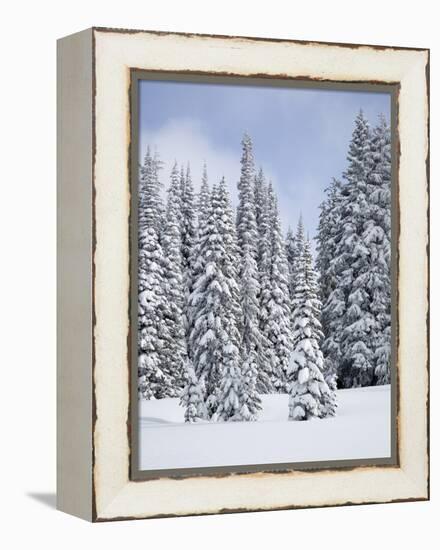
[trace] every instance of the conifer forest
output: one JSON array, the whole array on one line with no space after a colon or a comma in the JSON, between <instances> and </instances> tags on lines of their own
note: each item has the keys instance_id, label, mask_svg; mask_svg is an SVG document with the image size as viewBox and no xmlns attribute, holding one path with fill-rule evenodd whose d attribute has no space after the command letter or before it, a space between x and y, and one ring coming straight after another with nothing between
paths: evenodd
<instances>
[{"instance_id":1,"label":"conifer forest","mask_svg":"<svg viewBox=\"0 0 440 550\"><path fill-rule=\"evenodd\" d=\"M204 165L202 181L195 181L189 164L177 154L170 174L164 170L159 150L148 146L140 160L138 202L138 385L140 403L172 399L187 424L261 421L264 408L280 395L285 420L293 422L338 417L340 395L349 390L368 388L373 396L391 381L391 130L384 115L370 122L360 110L352 126L352 135L346 153L346 169L340 174L328 174L328 186L320 206L318 227L311 228L306 215L291 220L290 226L282 227L276 190L254 152L253 138L245 132L236 150L241 173L238 181L210 178L210 165Z\"/></svg>"}]
</instances>

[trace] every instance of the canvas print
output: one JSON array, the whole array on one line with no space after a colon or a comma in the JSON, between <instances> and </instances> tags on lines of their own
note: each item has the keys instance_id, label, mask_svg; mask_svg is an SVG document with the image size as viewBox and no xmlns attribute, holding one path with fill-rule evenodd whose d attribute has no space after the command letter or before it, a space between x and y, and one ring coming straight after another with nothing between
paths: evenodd
<instances>
[{"instance_id":1,"label":"canvas print","mask_svg":"<svg viewBox=\"0 0 440 550\"><path fill-rule=\"evenodd\" d=\"M384 91L287 85L281 86L227 82L196 82L145 78L138 81L137 201L138 225L137 260L137 446L139 471L266 465L324 464L341 461L388 459L392 453L393 406L392 323L392 95Z\"/></svg>"}]
</instances>

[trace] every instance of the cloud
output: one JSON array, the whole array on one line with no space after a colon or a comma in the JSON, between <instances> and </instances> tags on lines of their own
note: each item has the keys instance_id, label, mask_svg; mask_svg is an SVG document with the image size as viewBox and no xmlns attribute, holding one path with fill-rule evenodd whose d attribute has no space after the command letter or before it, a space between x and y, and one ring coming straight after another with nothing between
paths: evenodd
<instances>
[{"instance_id":1,"label":"cloud","mask_svg":"<svg viewBox=\"0 0 440 550\"><path fill-rule=\"evenodd\" d=\"M197 193L201 183L204 161L207 165L209 185L219 182L224 176L229 189L233 206L237 205L238 200L237 183L240 177L240 165L241 149L239 144L230 148L215 144L203 127L203 123L196 119L184 117L167 120L165 124L155 131L143 130L139 142L141 159L145 153L147 146L158 152L163 165L161 181L167 186L169 181L169 176L175 161L185 166L189 161L193 182ZM274 173L263 166L267 179L273 182L275 189L277 189L277 179Z\"/></svg>"},{"instance_id":2,"label":"cloud","mask_svg":"<svg viewBox=\"0 0 440 550\"><path fill-rule=\"evenodd\" d=\"M246 130L252 135L257 168L262 165L267 178L272 180L279 200L280 216L284 232L289 225L295 227L301 211L311 238L315 235L318 223L319 205L325 196L324 190L329 184L332 177L340 177L346 166L346 155L355 117L361 106L373 124L380 110L389 114L389 95L373 92L344 92L332 90L319 90L246 86L231 86L206 84L145 81L141 90L140 133L141 155L145 153L147 144L156 147L164 163L161 180L167 185L174 160L181 164L190 162L195 187L198 191L202 176L203 162L207 163L209 180L211 185L224 176L230 189L233 205L237 204L237 183L240 177L241 135Z\"/></svg>"},{"instance_id":3,"label":"cloud","mask_svg":"<svg viewBox=\"0 0 440 550\"><path fill-rule=\"evenodd\" d=\"M157 150L163 163L162 180L167 186L170 172L175 161L184 166L189 162L196 192L199 189L202 177L203 165L206 161L208 172L208 177L210 185L219 181L224 176L230 190L234 203L236 202L236 185L240 175L240 149L231 150L214 144L203 129L203 125L199 120L188 118L170 119L156 131L152 132L144 130L140 137L140 153L142 157L148 145Z\"/></svg>"}]
</instances>

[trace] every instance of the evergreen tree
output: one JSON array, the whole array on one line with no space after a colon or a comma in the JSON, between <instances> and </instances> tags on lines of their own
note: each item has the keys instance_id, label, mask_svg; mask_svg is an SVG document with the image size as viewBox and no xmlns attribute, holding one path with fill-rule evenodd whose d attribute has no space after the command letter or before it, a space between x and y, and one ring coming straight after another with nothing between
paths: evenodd
<instances>
[{"instance_id":1,"label":"evergreen tree","mask_svg":"<svg viewBox=\"0 0 440 550\"><path fill-rule=\"evenodd\" d=\"M295 236L291 227L289 226L287 231L285 244L286 248L286 254L289 270L289 293L292 301L293 300L295 283L294 278L294 269L296 254L296 240Z\"/></svg>"},{"instance_id":2,"label":"evergreen tree","mask_svg":"<svg viewBox=\"0 0 440 550\"><path fill-rule=\"evenodd\" d=\"M188 273L192 250L195 242L197 226L195 204L194 191L189 164L183 180L181 179L182 230L181 234L182 244L182 258L185 277L186 277Z\"/></svg>"},{"instance_id":3,"label":"evergreen tree","mask_svg":"<svg viewBox=\"0 0 440 550\"><path fill-rule=\"evenodd\" d=\"M237 249L235 229L225 183L223 179L220 185L213 187L208 211L205 222L199 227L198 244L199 253L194 270L195 278L190 300L192 316L190 340L196 377L204 389L204 397L208 416L225 420L239 417L242 406L241 395L237 395L240 375L239 356L239 345L240 337L237 320L239 309L237 275L236 271L237 261Z\"/></svg>"},{"instance_id":4,"label":"evergreen tree","mask_svg":"<svg viewBox=\"0 0 440 550\"><path fill-rule=\"evenodd\" d=\"M388 383L390 379L391 319L390 243L391 237L391 173L390 130L383 116L376 127L371 132L368 123L361 112L356 120L348 155L348 168L344 175L344 182L333 181L327 192L327 198L322 205L318 235L318 257L317 264L320 271L321 296L324 303L322 319L325 337L322 348L326 359L327 370L326 379L333 377L337 369L339 386L352 387Z\"/></svg>"},{"instance_id":5,"label":"evergreen tree","mask_svg":"<svg viewBox=\"0 0 440 550\"><path fill-rule=\"evenodd\" d=\"M269 210L270 244L270 269L269 280L262 289L263 301L262 320L264 324L263 333L270 344L269 353L272 383L274 390L281 393L286 390L286 373L288 366L291 349L290 302L288 279L288 266L278 213L277 202L271 185L269 185Z\"/></svg>"},{"instance_id":6,"label":"evergreen tree","mask_svg":"<svg viewBox=\"0 0 440 550\"><path fill-rule=\"evenodd\" d=\"M210 208L210 193L206 163L205 162L203 169L202 182L197 202L197 210L196 214L197 220L197 229L190 259L189 265L191 278L190 283L188 301L187 300L185 315L187 327L187 338L188 342L193 327L194 313L190 301L190 296L194 289L194 285L197 278L200 275L198 261L200 253L200 245L201 241L200 236L205 227ZM188 356L192 361L192 348L188 344Z\"/></svg>"},{"instance_id":7,"label":"evergreen tree","mask_svg":"<svg viewBox=\"0 0 440 550\"><path fill-rule=\"evenodd\" d=\"M148 148L139 176L139 235L138 258L138 367L139 389L140 395L148 399L153 398L169 397L173 395L173 380L167 367L164 352L167 342L167 326L165 322L167 314L167 300L165 292L165 258L159 239L162 222L163 205L161 198L161 185L158 178L158 173L161 165L157 155L153 156Z\"/></svg>"},{"instance_id":8,"label":"evergreen tree","mask_svg":"<svg viewBox=\"0 0 440 550\"><path fill-rule=\"evenodd\" d=\"M254 181L254 197L256 216L256 221L258 234L257 247L257 259L259 286L258 304L259 306L258 319L260 336L257 355L258 361L257 391L261 394L267 394L274 391L271 359L272 353L272 344L269 340L266 334L266 327L269 316L268 306L271 296L271 233L269 199L269 190L264 175L263 171L261 167Z\"/></svg>"},{"instance_id":9,"label":"evergreen tree","mask_svg":"<svg viewBox=\"0 0 440 550\"><path fill-rule=\"evenodd\" d=\"M238 273L239 263L239 251L231 201L224 177L220 181L217 191L217 199L214 197L216 223L220 234L222 238L225 254L221 264L223 269L224 275L228 285L228 301L224 303L225 309L225 317L230 325L230 335L235 345L239 348L241 344L242 321L242 312L240 302L240 293Z\"/></svg>"},{"instance_id":10,"label":"evergreen tree","mask_svg":"<svg viewBox=\"0 0 440 550\"><path fill-rule=\"evenodd\" d=\"M254 192L255 214L257 228L259 235L259 239L263 238L265 231L265 226L267 215L265 212L267 209L268 187L265 178L263 169L260 167L257 173L254 178Z\"/></svg>"},{"instance_id":11,"label":"evergreen tree","mask_svg":"<svg viewBox=\"0 0 440 550\"><path fill-rule=\"evenodd\" d=\"M375 322L371 309L371 295L368 287L370 255L371 251L368 234L365 230L369 227L371 213L369 180L373 162L371 134L369 125L362 112L357 116L347 158L349 166L343 175L344 184L333 182L327 201L323 206L319 236L318 253L318 262L321 272L321 280L322 294L325 301L323 313L325 336L323 347L329 367L330 374L337 368L338 382L341 387L353 387L371 385L374 379L374 343L371 337ZM328 217L325 222L323 216Z\"/></svg>"},{"instance_id":12,"label":"evergreen tree","mask_svg":"<svg viewBox=\"0 0 440 550\"><path fill-rule=\"evenodd\" d=\"M184 324L187 340L189 339L190 327L190 322L189 318L190 314L190 305L189 300L192 289L193 279L193 267L191 263L194 256L194 248L197 236L197 218L196 214L194 190L189 165L188 163L186 174L181 170L180 182L181 202L181 243L182 265L184 292Z\"/></svg>"},{"instance_id":13,"label":"evergreen tree","mask_svg":"<svg viewBox=\"0 0 440 550\"><path fill-rule=\"evenodd\" d=\"M156 230L152 227L146 227L142 233L139 251L138 302L139 311L138 318L138 364L139 392L145 399L168 397L174 396L173 381L164 362L163 350L166 348L167 342L166 334L164 334L166 309L166 297L164 287L164 257L162 248L159 242Z\"/></svg>"},{"instance_id":14,"label":"evergreen tree","mask_svg":"<svg viewBox=\"0 0 440 550\"><path fill-rule=\"evenodd\" d=\"M140 168L138 189L139 195L138 219L139 237L146 227L153 227L159 236L163 215L163 203L161 197L161 184L159 180L159 171L162 166L157 154L152 155L150 148L148 146L143 164Z\"/></svg>"},{"instance_id":15,"label":"evergreen tree","mask_svg":"<svg viewBox=\"0 0 440 550\"><path fill-rule=\"evenodd\" d=\"M340 210L341 184L339 180L333 178L329 187L325 189L326 199L321 203L317 236L317 254L316 265L319 272L319 282L321 299L325 302L336 285L336 279L334 271L332 269L332 261L335 255L338 233L341 227L341 214Z\"/></svg>"},{"instance_id":16,"label":"evergreen tree","mask_svg":"<svg viewBox=\"0 0 440 550\"><path fill-rule=\"evenodd\" d=\"M391 326L389 325L384 328L383 336L377 343L375 351L376 366L375 371L376 385L383 385L391 383Z\"/></svg>"},{"instance_id":17,"label":"evergreen tree","mask_svg":"<svg viewBox=\"0 0 440 550\"><path fill-rule=\"evenodd\" d=\"M197 253L194 257L194 263L192 267L192 289L189 299L189 354L193 362L195 374L203 389L205 402L209 399L213 401L212 393L214 396L219 379L219 374L216 362L218 354L218 341L215 329L215 319L219 318L217 325L221 323L221 295L219 286L215 279L216 271L216 262L220 252L219 238L213 211L212 196L216 190L215 185L212 190L205 218L200 220L196 245ZM211 403L209 415L215 410L216 403ZM208 299L210 300L210 308L206 307Z\"/></svg>"},{"instance_id":18,"label":"evergreen tree","mask_svg":"<svg viewBox=\"0 0 440 550\"><path fill-rule=\"evenodd\" d=\"M368 275L368 259L370 252L368 245L364 239L364 227L369 218L368 178L371 165L371 136L369 124L361 111L356 119L354 132L349 146L347 170L344 174L345 184L344 188L345 198L342 208L343 224L342 233L336 253L340 277L339 285L344 291L346 302L341 339L342 362L340 375L344 387L367 386L373 384L374 368L374 348L371 339L371 330L374 324L374 319L370 310L370 298L366 283Z\"/></svg>"},{"instance_id":19,"label":"evergreen tree","mask_svg":"<svg viewBox=\"0 0 440 550\"><path fill-rule=\"evenodd\" d=\"M304 244L304 249L297 261L297 282L295 286L294 305L295 310L293 328L293 349L288 370L289 384L289 420L307 420L311 418L334 415L336 410L336 395L328 386L323 376L324 364L323 356L319 346L322 336L321 327L319 319L321 305L317 293L316 276L313 267L313 262L310 250L310 245L307 240Z\"/></svg>"},{"instance_id":20,"label":"evergreen tree","mask_svg":"<svg viewBox=\"0 0 440 550\"><path fill-rule=\"evenodd\" d=\"M239 351L242 340L240 335L243 325L242 310L240 306L240 293L238 279L239 252L229 195L224 178L222 178L218 188L218 199L213 197L214 210L219 231L222 238L224 253L221 265L228 288L228 299L224 301L224 311L223 315L225 332L222 342L222 353L220 373L220 383L218 397L218 405L215 415L215 420L254 420L258 405L253 385L254 378L250 370L252 366L247 368L246 379L243 378L240 364L241 360Z\"/></svg>"},{"instance_id":21,"label":"evergreen tree","mask_svg":"<svg viewBox=\"0 0 440 550\"><path fill-rule=\"evenodd\" d=\"M207 416L206 408L204 402L204 392L196 376L192 366L186 365L187 381L180 399L180 403L185 409L184 417L186 422L193 423L206 418Z\"/></svg>"},{"instance_id":22,"label":"evergreen tree","mask_svg":"<svg viewBox=\"0 0 440 550\"><path fill-rule=\"evenodd\" d=\"M294 260L293 263L293 277L302 269L299 265L301 262L301 257L304 252L306 239L305 238L305 232L302 214L301 213L298 223L295 238Z\"/></svg>"},{"instance_id":23,"label":"evergreen tree","mask_svg":"<svg viewBox=\"0 0 440 550\"><path fill-rule=\"evenodd\" d=\"M182 193L181 180L179 174L178 165L175 160L171 173L170 178L170 183L167 192L168 196L167 203L167 207L173 207L175 217L178 224L179 237L182 241L183 225L183 216Z\"/></svg>"},{"instance_id":24,"label":"evergreen tree","mask_svg":"<svg viewBox=\"0 0 440 550\"><path fill-rule=\"evenodd\" d=\"M373 129L371 142L372 168L369 175L367 189L369 200L369 218L364 227L363 239L369 249L368 266L365 284L370 296L370 309L374 322L371 333L371 339L374 347L375 379L376 384L390 384L391 326L391 198L391 137L390 130L385 118L381 115L378 125Z\"/></svg>"},{"instance_id":25,"label":"evergreen tree","mask_svg":"<svg viewBox=\"0 0 440 550\"><path fill-rule=\"evenodd\" d=\"M181 165L179 178L180 192L180 196L183 197L185 193L186 178L185 174L185 170L183 165ZM182 223L182 227L181 230L183 234L183 221ZM189 167L187 164L187 172Z\"/></svg>"},{"instance_id":26,"label":"evergreen tree","mask_svg":"<svg viewBox=\"0 0 440 550\"><path fill-rule=\"evenodd\" d=\"M339 286L339 273L336 267L335 256L340 237L342 225L341 218L341 182L333 178L330 186L326 189L327 199L321 204L321 208L317 238L317 268L319 272L319 278L320 298L323 304L321 320L324 337L321 348L325 359L325 367L324 376L331 388L336 388L338 368L341 363L340 338L342 331L342 316L345 310L345 297L343 291Z\"/></svg>"},{"instance_id":27,"label":"evergreen tree","mask_svg":"<svg viewBox=\"0 0 440 550\"><path fill-rule=\"evenodd\" d=\"M257 420L259 411L262 409L261 400L257 392L258 374L258 364L256 359L252 357L244 357L242 352L241 357L241 377L240 398L242 402L240 410L240 416L242 420L251 421Z\"/></svg>"},{"instance_id":28,"label":"evergreen tree","mask_svg":"<svg viewBox=\"0 0 440 550\"><path fill-rule=\"evenodd\" d=\"M186 374L184 366L187 354L183 317L184 296L181 249L181 241L178 220L178 204L175 200L172 183L169 190L165 226L162 242L162 246L165 258L164 267L164 284L166 303L164 326L166 333L166 345L163 350L166 371L171 379L175 395L179 394L184 384Z\"/></svg>"},{"instance_id":29,"label":"evergreen tree","mask_svg":"<svg viewBox=\"0 0 440 550\"><path fill-rule=\"evenodd\" d=\"M257 249L258 235L255 212L255 202L253 185L254 181L254 165L251 138L245 134L242 141L241 176L238 184L239 196L239 202L237 210L237 236L240 259L239 277L240 283L241 310L242 314L241 323L242 336L241 341L241 360L244 373L243 380L243 390L246 394L246 407L250 418L254 418L257 411L261 409L261 401L256 391L258 371L258 352L260 343L259 316L259 305L258 301L259 287L257 261L258 247Z\"/></svg>"},{"instance_id":30,"label":"evergreen tree","mask_svg":"<svg viewBox=\"0 0 440 550\"><path fill-rule=\"evenodd\" d=\"M202 181L198 198L197 218L198 222L198 226L203 224L205 220L209 206L210 197L210 193L208 179L207 167L205 162L203 169Z\"/></svg>"},{"instance_id":31,"label":"evergreen tree","mask_svg":"<svg viewBox=\"0 0 440 550\"><path fill-rule=\"evenodd\" d=\"M301 268L300 264L302 255L304 251L305 243L304 222L301 213L297 226L296 234L290 242L290 248L287 255L289 268L289 294L291 298L291 318L293 315L293 300L295 293L295 288L297 281L298 274ZM290 256L290 262L288 261Z\"/></svg>"}]
</instances>

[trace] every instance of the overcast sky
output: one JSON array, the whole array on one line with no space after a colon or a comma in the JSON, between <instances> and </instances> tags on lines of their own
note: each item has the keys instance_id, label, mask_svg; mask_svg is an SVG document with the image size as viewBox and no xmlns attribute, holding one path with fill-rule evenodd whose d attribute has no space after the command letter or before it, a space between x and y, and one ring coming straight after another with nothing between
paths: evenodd
<instances>
[{"instance_id":1,"label":"overcast sky","mask_svg":"<svg viewBox=\"0 0 440 550\"><path fill-rule=\"evenodd\" d=\"M140 127L140 159L144 156L147 145L156 148L165 166L160 178L167 186L170 172L175 159L180 164L190 162L195 188L199 188L203 164L206 160L210 184L217 182L224 174L235 205L237 196L236 187L240 175L241 137L246 130L253 140L256 167L262 166L268 178L272 180L279 199L280 213L284 231L290 225L295 227L301 211L306 228L312 238L316 231L320 204L324 197L324 191L332 177L340 177L346 166L346 154L355 118L361 107L371 124L375 124L381 112L390 120L390 95L385 93L267 87L256 86L208 84L144 80L140 82L139 99Z\"/></svg>"}]
</instances>

